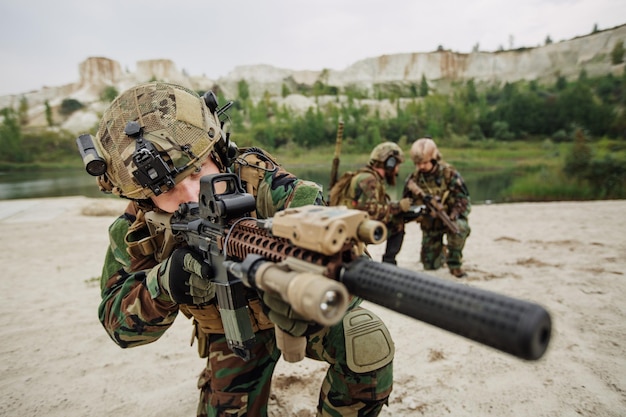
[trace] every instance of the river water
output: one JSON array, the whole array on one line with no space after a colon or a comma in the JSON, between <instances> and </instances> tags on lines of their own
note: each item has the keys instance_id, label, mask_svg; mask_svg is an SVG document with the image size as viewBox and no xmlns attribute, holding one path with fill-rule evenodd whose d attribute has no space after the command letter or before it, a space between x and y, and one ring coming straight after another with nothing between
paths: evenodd
<instances>
[{"instance_id":1,"label":"river water","mask_svg":"<svg viewBox=\"0 0 626 417\"><path fill-rule=\"evenodd\" d=\"M58 170L48 171L0 173L0 200L71 196L108 197L99 190L95 179L81 169L74 170ZM474 204L482 204L486 202L502 202L502 193L510 184L512 180L511 174L499 173L469 172L462 172ZM316 166L291 166L287 168L296 175L323 185L326 195L328 188L330 167ZM403 179L410 173L411 166L402 166L399 178L399 184L387 189L393 200L401 193ZM343 166L339 168L341 172L357 169L358 166Z\"/></svg>"}]
</instances>

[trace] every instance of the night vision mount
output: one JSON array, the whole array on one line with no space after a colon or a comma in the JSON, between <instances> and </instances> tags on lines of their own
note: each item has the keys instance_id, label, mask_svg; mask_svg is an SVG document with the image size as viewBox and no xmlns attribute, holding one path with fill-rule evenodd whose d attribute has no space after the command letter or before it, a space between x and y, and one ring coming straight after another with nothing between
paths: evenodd
<instances>
[{"instance_id":1,"label":"night vision mount","mask_svg":"<svg viewBox=\"0 0 626 417\"><path fill-rule=\"evenodd\" d=\"M131 173L143 188L150 188L153 193L158 196L164 191L163 188L172 189L175 185L174 177L180 172L175 166L171 168L164 160L154 145L143 137L143 129L137 121L129 121L124 129L124 133L136 141L136 147L132 157L137 169Z\"/></svg>"}]
</instances>

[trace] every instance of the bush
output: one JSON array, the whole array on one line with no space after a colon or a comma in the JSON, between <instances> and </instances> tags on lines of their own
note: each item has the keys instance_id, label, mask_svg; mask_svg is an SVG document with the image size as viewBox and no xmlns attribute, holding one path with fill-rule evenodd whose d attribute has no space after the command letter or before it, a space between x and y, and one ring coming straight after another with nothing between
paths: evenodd
<instances>
[{"instance_id":1,"label":"bush","mask_svg":"<svg viewBox=\"0 0 626 417\"><path fill-rule=\"evenodd\" d=\"M68 132L48 129L31 133L23 133L22 145L24 150L33 161L58 163L70 160L80 160L75 141L75 136Z\"/></svg>"},{"instance_id":2,"label":"bush","mask_svg":"<svg viewBox=\"0 0 626 417\"><path fill-rule=\"evenodd\" d=\"M595 197L604 199L609 198L626 198L626 166L625 161L620 161L610 155L605 155L604 159L594 159L589 164L585 177L589 182L594 193Z\"/></svg>"},{"instance_id":3,"label":"bush","mask_svg":"<svg viewBox=\"0 0 626 417\"><path fill-rule=\"evenodd\" d=\"M78 110L83 108L84 106L81 102L75 99L64 99L61 104L60 111L61 114L66 116L71 114Z\"/></svg>"},{"instance_id":4,"label":"bush","mask_svg":"<svg viewBox=\"0 0 626 417\"><path fill-rule=\"evenodd\" d=\"M118 90L113 86L106 86L100 95L100 99L104 102L112 102L119 94Z\"/></svg>"},{"instance_id":5,"label":"bush","mask_svg":"<svg viewBox=\"0 0 626 417\"><path fill-rule=\"evenodd\" d=\"M590 164L592 157L592 149L587 143L584 134L579 129L576 133L576 137L575 142L570 152L566 157L564 171L569 177L576 179L584 179Z\"/></svg>"},{"instance_id":6,"label":"bush","mask_svg":"<svg viewBox=\"0 0 626 417\"><path fill-rule=\"evenodd\" d=\"M495 121L492 126L493 134L495 139L502 140L511 140L514 138L512 133L510 132L508 123L504 121Z\"/></svg>"}]
</instances>

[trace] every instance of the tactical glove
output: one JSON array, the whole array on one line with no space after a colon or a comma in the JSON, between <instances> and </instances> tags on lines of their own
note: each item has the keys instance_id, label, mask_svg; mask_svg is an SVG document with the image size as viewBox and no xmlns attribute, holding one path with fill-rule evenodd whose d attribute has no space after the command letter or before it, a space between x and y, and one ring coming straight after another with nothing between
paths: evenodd
<instances>
[{"instance_id":1,"label":"tactical glove","mask_svg":"<svg viewBox=\"0 0 626 417\"><path fill-rule=\"evenodd\" d=\"M209 303L215 296L215 284L209 280L213 277L213 270L211 266L204 262L200 254L187 248L179 248L174 251L171 256L160 265L158 273L158 277L160 285L171 298L178 304L190 304L199 305Z\"/></svg>"},{"instance_id":2,"label":"tactical glove","mask_svg":"<svg viewBox=\"0 0 626 417\"><path fill-rule=\"evenodd\" d=\"M282 330L292 336L298 337L307 335L319 330L322 326L307 320L293 310L289 304L282 300L281 296L271 294L267 292L260 293L262 301L264 312L272 322Z\"/></svg>"}]
</instances>

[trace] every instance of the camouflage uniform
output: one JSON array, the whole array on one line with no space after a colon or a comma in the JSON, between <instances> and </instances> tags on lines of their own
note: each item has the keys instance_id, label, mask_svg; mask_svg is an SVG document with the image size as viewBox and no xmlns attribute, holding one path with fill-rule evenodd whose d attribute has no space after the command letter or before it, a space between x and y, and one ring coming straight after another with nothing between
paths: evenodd
<instances>
[{"instance_id":1,"label":"camouflage uniform","mask_svg":"<svg viewBox=\"0 0 626 417\"><path fill-rule=\"evenodd\" d=\"M273 325L259 307L258 294L250 290L248 296L250 310L254 312L255 338L251 359L247 362L238 357L228 348L224 335L217 329L205 331L205 317L201 316L203 310L194 310L194 306L179 305L161 290L154 273L163 257L167 257L174 248L157 256L155 251L140 249L139 243L152 238L143 215L152 209L148 200L132 199L123 215L109 227L110 244L106 254L101 280L101 301L98 311L100 321L113 341L123 348L134 347L157 341L172 324L180 311L189 318L193 317L201 357L207 357L207 364L199 378L200 399L197 416L266 416L272 374L281 354L276 345ZM359 339L354 339L350 345L345 339L344 330L358 330L359 325L348 321L354 316L367 311L359 307L360 299L354 298L342 322L330 327L312 326L308 336L307 357L328 362L330 366L321 390L318 406L318 415L340 416L345 415L376 416L387 402L392 388L392 349L376 368L360 368L350 365L353 353L347 353L346 345L359 347ZM281 168L270 170L251 167L246 172L254 171L260 180L253 186L257 204L256 216L262 218L270 217L278 210L310 204L324 204L320 186L298 179ZM379 318L369 312L369 320L359 322L383 329L392 348L391 339L386 328ZM241 164L235 171L242 177Z\"/></svg>"},{"instance_id":2,"label":"camouflage uniform","mask_svg":"<svg viewBox=\"0 0 626 417\"><path fill-rule=\"evenodd\" d=\"M446 262L450 269L462 267L462 252L467 238L471 231L468 221L468 217L471 210L470 196L462 177L456 169L443 161L439 161L435 166L432 172L424 173L416 169L413 173L408 175L403 192L403 196L412 198L414 204L423 205L423 199L413 194L406 185L411 179L427 194L439 199L446 209L446 212L459 228L460 234L449 233L442 221L438 218L426 215L421 222L422 242L420 258L425 270L437 270ZM444 250L443 238L446 234L447 246L447 256Z\"/></svg>"},{"instance_id":3,"label":"camouflage uniform","mask_svg":"<svg viewBox=\"0 0 626 417\"><path fill-rule=\"evenodd\" d=\"M404 236L404 222L401 209L398 202L393 202L390 197L386 192L385 179L375 170L370 166L366 166L357 171L353 176L349 187L341 199L341 203L349 208L362 210L367 212L371 218L382 222L387 226L388 232L386 250L381 261L396 264L395 259L401 248Z\"/></svg>"}]
</instances>

